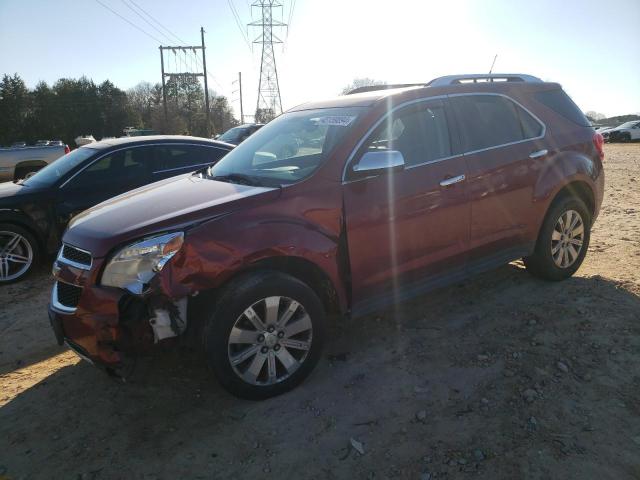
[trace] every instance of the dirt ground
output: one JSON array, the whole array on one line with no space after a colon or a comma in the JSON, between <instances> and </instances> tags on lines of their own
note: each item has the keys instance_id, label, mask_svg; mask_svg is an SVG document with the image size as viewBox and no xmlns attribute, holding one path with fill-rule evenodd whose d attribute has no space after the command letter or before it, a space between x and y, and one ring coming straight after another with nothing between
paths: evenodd
<instances>
[{"instance_id":1,"label":"dirt ground","mask_svg":"<svg viewBox=\"0 0 640 480\"><path fill-rule=\"evenodd\" d=\"M316 371L303 385L287 395L261 402L239 401L221 389L197 356L170 351L147 361L130 384L118 384L56 345L45 312L50 286L48 267L28 281L0 289L0 478L87 479L210 479L215 478L408 479L516 478L613 479L640 478L640 145L606 145L606 196L585 263L573 279L560 283L546 283L530 277L519 261L387 312L337 328Z\"/></svg>"}]
</instances>

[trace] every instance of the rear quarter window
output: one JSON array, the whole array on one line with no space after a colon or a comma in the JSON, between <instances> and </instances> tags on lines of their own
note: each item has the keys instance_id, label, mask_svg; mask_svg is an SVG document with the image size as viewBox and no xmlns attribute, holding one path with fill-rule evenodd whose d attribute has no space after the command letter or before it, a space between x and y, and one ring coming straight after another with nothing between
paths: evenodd
<instances>
[{"instance_id":1,"label":"rear quarter window","mask_svg":"<svg viewBox=\"0 0 640 480\"><path fill-rule=\"evenodd\" d=\"M559 89L538 92L534 94L534 98L539 102L550 108L565 118L578 125L588 127L592 125L580 109L563 90Z\"/></svg>"}]
</instances>

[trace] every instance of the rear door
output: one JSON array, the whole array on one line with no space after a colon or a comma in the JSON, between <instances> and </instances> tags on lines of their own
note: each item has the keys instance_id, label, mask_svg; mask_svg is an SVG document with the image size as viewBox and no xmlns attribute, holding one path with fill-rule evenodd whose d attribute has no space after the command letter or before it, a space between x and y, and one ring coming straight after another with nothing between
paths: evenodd
<instances>
[{"instance_id":1,"label":"rear door","mask_svg":"<svg viewBox=\"0 0 640 480\"><path fill-rule=\"evenodd\" d=\"M59 188L57 193L56 210L59 224L63 229L71 218L81 212L103 201L128 191L150 183L149 160L148 162L149 147L133 147L119 150L104 155L79 172Z\"/></svg>"},{"instance_id":2,"label":"rear door","mask_svg":"<svg viewBox=\"0 0 640 480\"><path fill-rule=\"evenodd\" d=\"M225 155L228 153L228 150L219 147L193 144L169 144L165 145L157 145L152 148L152 171L151 173L152 181L157 181L166 178L195 171L206 166L214 164Z\"/></svg>"},{"instance_id":3,"label":"rear door","mask_svg":"<svg viewBox=\"0 0 640 480\"><path fill-rule=\"evenodd\" d=\"M348 249L351 267L354 311L364 313L410 297L435 285L443 271L461 272L464 268L469 231L470 212L464 182L466 167L464 157L453 152L446 103L440 100L431 100L412 104L391 112L366 140L347 169L346 180L343 187ZM352 168L366 151L396 150L402 152L405 162L404 170L357 179Z\"/></svg>"},{"instance_id":4,"label":"rear door","mask_svg":"<svg viewBox=\"0 0 640 480\"><path fill-rule=\"evenodd\" d=\"M530 246L532 225L535 221L532 205L534 188L540 166L548 153L544 136L544 125L521 106L503 95L491 94L450 95L450 101L459 126L468 175L467 185L471 208L471 224L469 261L471 266L495 259L496 263L523 255Z\"/></svg>"}]
</instances>

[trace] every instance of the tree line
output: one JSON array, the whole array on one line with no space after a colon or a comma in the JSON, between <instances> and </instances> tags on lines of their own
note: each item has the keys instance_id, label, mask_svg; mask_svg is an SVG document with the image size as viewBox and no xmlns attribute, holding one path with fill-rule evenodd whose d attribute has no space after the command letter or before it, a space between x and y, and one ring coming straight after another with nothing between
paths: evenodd
<instances>
[{"instance_id":1,"label":"tree line","mask_svg":"<svg viewBox=\"0 0 640 480\"><path fill-rule=\"evenodd\" d=\"M10 75L4 74L0 83L0 145L8 145L17 141L25 141L29 144L38 140L59 139L74 147L74 139L80 135L93 135L96 139L122 136L124 127L131 127L154 130L164 134L186 134L206 137L207 129L204 92L197 78L170 78L166 85L167 103L167 114L165 118L161 83L142 82L127 91L120 89L108 80L98 84L83 76L77 79L61 78L51 86L41 81L31 90L18 74ZM209 95L210 124L209 129L210 134L221 133L238 124L226 98L210 90Z\"/></svg>"}]
</instances>

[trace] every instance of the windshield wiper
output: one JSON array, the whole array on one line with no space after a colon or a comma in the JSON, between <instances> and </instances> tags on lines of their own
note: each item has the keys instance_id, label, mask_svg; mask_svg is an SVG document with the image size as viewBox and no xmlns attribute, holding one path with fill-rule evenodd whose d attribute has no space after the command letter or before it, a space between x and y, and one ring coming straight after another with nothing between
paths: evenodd
<instances>
[{"instance_id":1,"label":"windshield wiper","mask_svg":"<svg viewBox=\"0 0 640 480\"><path fill-rule=\"evenodd\" d=\"M246 185L251 186L263 186L261 182L257 180L253 177L243 174L235 173L230 173L232 174L213 176L209 176L210 179L221 181Z\"/></svg>"}]
</instances>

